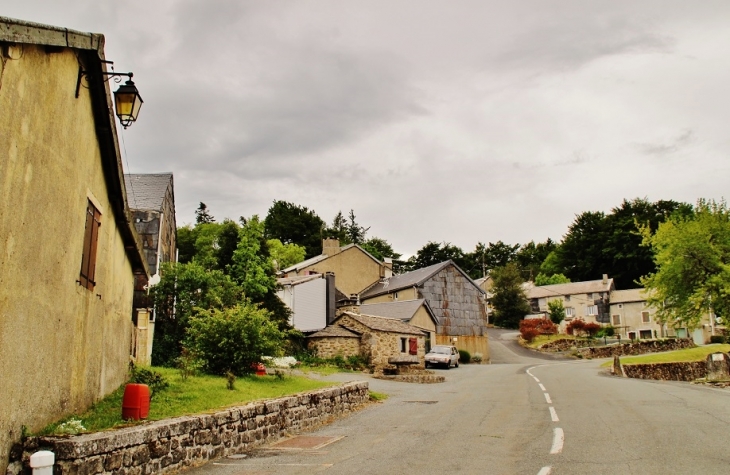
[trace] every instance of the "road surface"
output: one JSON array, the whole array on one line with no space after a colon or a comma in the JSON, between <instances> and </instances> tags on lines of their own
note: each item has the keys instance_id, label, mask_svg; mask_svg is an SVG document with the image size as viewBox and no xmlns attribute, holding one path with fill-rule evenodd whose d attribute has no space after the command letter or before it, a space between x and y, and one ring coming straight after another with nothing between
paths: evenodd
<instances>
[{"instance_id":1,"label":"road surface","mask_svg":"<svg viewBox=\"0 0 730 475\"><path fill-rule=\"evenodd\" d=\"M465 365L440 372L447 377L446 383L425 385L374 380L366 375L341 373L327 378L339 380L367 379L373 391L389 393L390 398L306 435L315 437L306 449L279 449L276 445L263 447L240 458L223 458L184 472L189 475L304 474L497 474L717 474L730 472L729 448L730 391L680 383L633 380L612 377L599 368L600 361L565 360L551 355L538 355L516 345L512 332L490 330L492 365Z\"/></svg>"}]
</instances>

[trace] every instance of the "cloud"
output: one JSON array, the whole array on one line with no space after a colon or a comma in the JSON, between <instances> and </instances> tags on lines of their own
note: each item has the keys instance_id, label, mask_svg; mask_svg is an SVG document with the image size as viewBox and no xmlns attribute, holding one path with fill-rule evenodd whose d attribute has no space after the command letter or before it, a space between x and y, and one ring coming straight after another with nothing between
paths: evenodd
<instances>
[{"instance_id":1,"label":"cloud","mask_svg":"<svg viewBox=\"0 0 730 475\"><path fill-rule=\"evenodd\" d=\"M636 144L636 148L642 153L646 155L664 157L674 153L688 146L694 142L696 138L693 131L691 129L687 129L679 134L679 135L663 143L640 143Z\"/></svg>"}]
</instances>

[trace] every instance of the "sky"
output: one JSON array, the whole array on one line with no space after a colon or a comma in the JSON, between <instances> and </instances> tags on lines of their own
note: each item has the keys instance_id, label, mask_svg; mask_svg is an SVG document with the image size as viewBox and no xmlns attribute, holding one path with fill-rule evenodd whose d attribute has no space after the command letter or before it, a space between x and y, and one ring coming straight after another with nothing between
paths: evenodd
<instances>
[{"instance_id":1,"label":"sky","mask_svg":"<svg viewBox=\"0 0 730 475\"><path fill-rule=\"evenodd\" d=\"M216 219L264 216L275 199L308 207L330 224L337 211L354 211L359 224L369 228L368 237L382 237L407 258L429 241L450 243L470 252L477 243L560 240L577 215L585 211L609 212L625 199L672 200L694 203L699 198L728 198L730 143L730 1L533 1L327 0L295 1L189 0L127 0L120 2L77 0L0 0L0 15L105 35L105 54L118 71L131 71L144 102L138 121L125 131L119 128L126 173L173 172L178 226L194 222L194 211L202 201Z\"/></svg>"}]
</instances>

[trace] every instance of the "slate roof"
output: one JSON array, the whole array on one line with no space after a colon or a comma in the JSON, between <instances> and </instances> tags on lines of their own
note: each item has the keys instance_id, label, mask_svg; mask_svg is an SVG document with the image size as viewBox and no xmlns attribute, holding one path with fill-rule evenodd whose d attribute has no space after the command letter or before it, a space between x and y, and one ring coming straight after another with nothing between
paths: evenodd
<instances>
[{"instance_id":1,"label":"slate roof","mask_svg":"<svg viewBox=\"0 0 730 475\"><path fill-rule=\"evenodd\" d=\"M407 321L411 320L420 307L425 305L430 316L434 323L438 324L425 299L417 299L413 300L399 301L368 304L361 304L360 309L361 313L365 314L397 319L403 321Z\"/></svg>"},{"instance_id":2,"label":"slate roof","mask_svg":"<svg viewBox=\"0 0 730 475\"><path fill-rule=\"evenodd\" d=\"M297 271L325 260L329 258L338 255L331 256L324 254L320 254L322 255L315 256L309 259L293 265L287 268L281 270L280 273L287 273ZM357 248L368 256L376 262L382 265L381 261L380 261L364 249L358 245L354 244L348 244L340 248L340 253L345 251L353 247Z\"/></svg>"},{"instance_id":3,"label":"slate roof","mask_svg":"<svg viewBox=\"0 0 730 475\"><path fill-rule=\"evenodd\" d=\"M623 303L638 302L645 302L647 299L644 288L635 288L637 289L617 290L611 292L610 297L610 303L613 304Z\"/></svg>"},{"instance_id":4,"label":"slate roof","mask_svg":"<svg viewBox=\"0 0 730 475\"><path fill-rule=\"evenodd\" d=\"M312 275L298 276L294 276L283 278L278 278L277 281L278 284L283 286L288 285L296 285L305 283L314 280L321 279L325 276L322 274L310 274Z\"/></svg>"},{"instance_id":5,"label":"slate roof","mask_svg":"<svg viewBox=\"0 0 730 475\"><path fill-rule=\"evenodd\" d=\"M485 292L476 285L472 279L451 260L448 260L443 262L409 272L404 274L396 275L375 284L361 294L361 298L365 299L392 292L420 285L431 277L450 265L454 266L464 277L474 285L477 290L483 294Z\"/></svg>"},{"instance_id":6,"label":"slate roof","mask_svg":"<svg viewBox=\"0 0 730 475\"><path fill-rule=\"evenodd\" d=\"M357 321L363 325L373 330L387 332L408 334L423 335L424 331L419 328L396 319L378 316L358 314L351 312L344 312L344 314Z\"/></svg>"},{"instance_id":7,"label":"slate roof","mask_svg":"<svg viewBox=\"0 0 730 475\"><path fill-rule=\"evenodd\" d=\"M308 336L307 338L329 337L339 337L358 338L361 336L357 333L338 325L330 325L319 331L313 334Z\"/></svg>"},{"instance_id":8,"label":"slate roof","mask_svg":"<svg viewBox=\"0 0 730 475\"><path fill-rule=\"evenodd\" d=\"M526 295L528 299L539 298L544 298L568 295L572 295L599 292L610 292L613 287L613 279L607 279L606 284L601 280L588 281L540 286L536 286L526 289Z\"/></svg>"},{"instance_id":9,"label":"slate roof","mask_svg":"<svg viewBox=\"0 0 730 475\"><path fill-rule=\"evenodd\" d=\"M134 209L149 210L161 210L167 190L172 184L173 177L172 173L159 173L157 174L125 174L124 178L127 191L127 197L130 208Z\"/></svg>"}]
</instances>

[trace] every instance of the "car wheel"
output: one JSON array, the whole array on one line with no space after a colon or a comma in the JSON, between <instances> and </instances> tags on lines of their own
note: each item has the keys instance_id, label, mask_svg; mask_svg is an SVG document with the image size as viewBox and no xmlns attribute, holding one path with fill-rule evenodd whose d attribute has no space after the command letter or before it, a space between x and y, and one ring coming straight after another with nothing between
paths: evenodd
<instances>
[{"instance_id":1,"label":"car wheel","mask_svg":"<svg viewBox=\"0 0 730 475\"><path fill-rule=\"evenodd\" d=\"M450 361L446 363L446 365L445 369L449 370L451 367Z\"/></svg>"},{"instance_id":2,"label":"car wheel","mask_svg":"<svg viewBox=\"0 0 730 475\"><path fill-rule=\"evenodd\" d=\"M458 360L455 364L455 368L458 368L459 367L459 363Z\"/></svg>"},{"instance_id":3,"label":"car wheel","mask_svg":"<svg viewBox=\"0 0 730 475\"><path fill-rule=\"evenodd\" d=\"M425 367L427 370L430 366L430 363L429 362L425 362Z\"/></svg>"}]
</instances>

